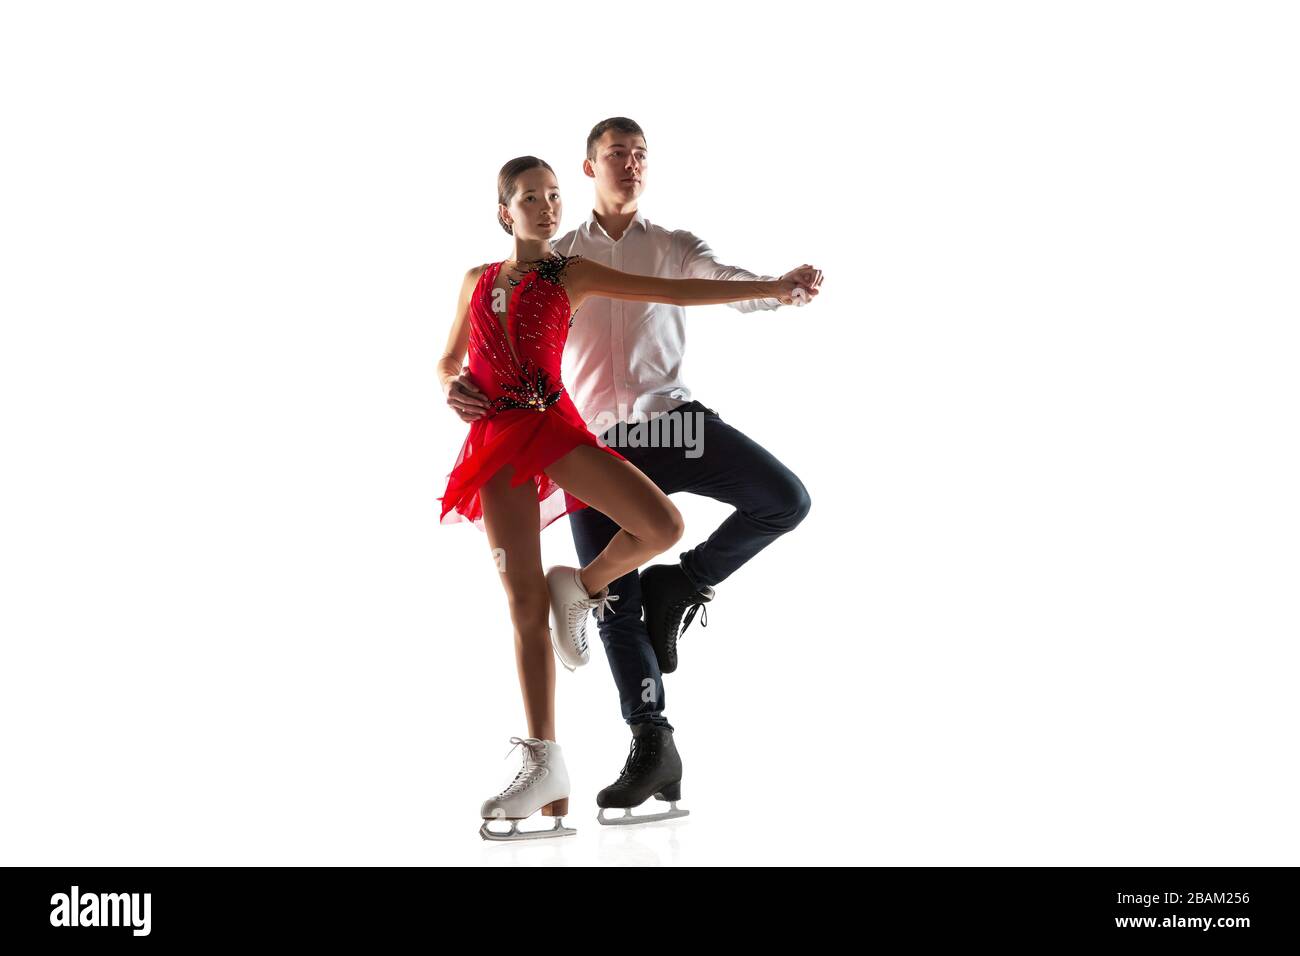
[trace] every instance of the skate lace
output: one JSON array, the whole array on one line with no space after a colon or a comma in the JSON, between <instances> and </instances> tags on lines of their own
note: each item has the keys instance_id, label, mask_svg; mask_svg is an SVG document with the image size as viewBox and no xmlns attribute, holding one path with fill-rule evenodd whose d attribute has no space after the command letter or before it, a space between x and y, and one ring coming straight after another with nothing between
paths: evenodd
<instances>
[{"instance_id":1,"label":"skate lace","mask_svg":"<svg viewBox=\"0 0 1300 956\"><path fill-rule=\"evenodd\" d=\"M686 600L673 605L673 616L670 622L670 630L674 638L681 638L698 612L702 611L701 619L702 627L707 627L707 602L701 601L692 601ZM685 619L681 618L685 611ZM689 607L689 611L685 610Z\"/></svg>"},{"instance_id":2,"label":"skate lace","mask_svg":"<svg viewBox=\"0 0 1300 956\"><path fill-rule=\"evenodd\" d=\"M643 766L649 763L653 763L653 758L656 751L654 744L634 740L627 759L620 773L620 779L635 775Z\"/></svg>"},{"instance_id":3,"label":"skate lace","mask_svg":"<svg viewBox=\"0 0 1300 956\"><path fill-rule=\"evenodd\" d=\"M585 614L588 608L588 604L584 602L570 607L568 613L568 620L569 632L571 636L576 633L575 645L579 654L585 653L587 649Z\"/></svg>"},{"instance_id":4,"label":"skate lace","mask_svg":"<svg viewBox=\"0 0 1300 956\"><path fill-rule=\"evenodd\" d=\"M587 649L586 622L586 616L588 611L594 608L598 619L603 622L605 609L614 612L611 602L618 600L618 595L610 594L607 587L598 595L578 602L569 607L568 618L570 634L577 632L576 645L579 653L586 653Z\"/></svg>"},{"instance_id":5,"label":"skate lace","mask_svg":"<svg viewBox=\"0 0 1300 956\"><path fill-rule=\"evenodd\" d=\"M526 738L512 737L511 741L513 745L506 755L507 759L515 748L522 745L525 749L524 765L509 786L498 794L496 799L503 799L527 789L543 776L544 766L542 762L545 755L545 744L535 738Z\"/></svg>"},{"instance_id":6,"label":"skate lace","mask_svg":"<svg viewBox=\"0 0 1300 956\"><path fill-rule=\"evenodd\" d=\"M598 595L590 600L590 607L595 609L597 618L603 622L604 618L604 613L607 609L611 614L616 613L611 602L619 600L618 595L610 593L607 587Z\"/></svg>"}]
</instances>

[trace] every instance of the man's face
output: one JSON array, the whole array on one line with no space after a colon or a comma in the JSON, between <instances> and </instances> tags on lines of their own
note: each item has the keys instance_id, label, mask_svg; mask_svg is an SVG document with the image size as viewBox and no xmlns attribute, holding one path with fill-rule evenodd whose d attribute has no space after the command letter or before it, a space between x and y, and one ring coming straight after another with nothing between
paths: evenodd
<instances>
[{"instance_id":1,"label":"man's face","mask_svg":"<svg viewBox=\"0 0 1300 956\"><path fill-rule=\"evenodd\" d=\"M595 179L598 192L610 201L626 203L636 199L644 188L648 161L646 144L642 136L608 129L596 144L595 159L584 161L584 172Z\"/></svg>"}]
</instances>

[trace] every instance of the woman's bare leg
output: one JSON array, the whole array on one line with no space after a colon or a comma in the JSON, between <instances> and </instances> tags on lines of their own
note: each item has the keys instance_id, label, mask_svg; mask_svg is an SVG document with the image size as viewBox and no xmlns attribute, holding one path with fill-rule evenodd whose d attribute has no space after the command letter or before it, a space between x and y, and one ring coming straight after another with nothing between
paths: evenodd
<instances>
[{"instance_id":1,"label":"woman's bare leg","mask_svg":"<svg viewBox=\"0 0 1300 956\"><path fill-rule=\"evenodd\" d=\"M684 535L684 524L680 513L667 496L642 472L629 462L616 458L597 448L584 445L575 448L547 469L547 474L566 491L611 518L621 527L602 552L580 572L582 582L593 596L615 580L671 547Z\"/></svg>"},{"instance_id":2,"label":"woman's bare leg","mask_svg":"<svg viewBox=\"0 0 1300 956\"><path fill-rule=\"evenodd\" d=\"M479 491L489 546L494 550L507 597L514 628L517 666L529 736L547 740L555 740L555 662L549 631L549 594L541 562L537 488L534 480L512 488L513 467L505 464Z\"/></svg>"}]
</instances>

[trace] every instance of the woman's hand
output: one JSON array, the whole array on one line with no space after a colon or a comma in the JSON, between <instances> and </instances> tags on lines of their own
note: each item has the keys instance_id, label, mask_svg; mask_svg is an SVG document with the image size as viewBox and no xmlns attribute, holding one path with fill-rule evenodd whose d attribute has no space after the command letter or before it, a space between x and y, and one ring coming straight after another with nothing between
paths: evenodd
<instances>
[{"instance_id":1,"label":"woman's hand","mask_svg":"<svg viewBox=\"0 0 1300 956\"><path fill-rule=\"evenodd\" d=\"M464 422L472 422L486 415L490 405L484 393L477 387L469 373L468 366L464 366L459 375L446 379L443 384L447 404Z\"/></svg>"},{"instance_id":2,"label":"woman's hand","mask_svg":"<svg viewBox=\"0 0 1300 956\"><path fill-rule=\"evenodd\" d=\"M810 301L817 293L817 288L808 286L804 280L792 278L782 278L769 283L773 289L772 297L777 299L783 305L794 305L794 293L796 289L802 289L807 297L806 301Z\"/></svg>"}]
</instances>

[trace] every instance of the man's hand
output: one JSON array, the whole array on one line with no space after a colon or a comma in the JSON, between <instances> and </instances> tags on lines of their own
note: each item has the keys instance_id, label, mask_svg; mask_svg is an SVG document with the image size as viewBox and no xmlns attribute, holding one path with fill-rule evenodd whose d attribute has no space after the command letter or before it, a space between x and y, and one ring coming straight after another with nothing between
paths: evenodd
<instances>
[{"instance_id":1,"label":"man's hand","mask_svg":"<svg viewBox=\"0 0 1300 956\"><path fill-rule=\"evenodd\" d=\"M468 366L464 366L459 375L444 382L444 389L447 404L464 422L472 422L484 416L490 406L485 394L477 387L469 374Z\"/></svg>"},{"instance_id":2,"label":"man's hand","mask_svg":"<svg viewBox=\"0 0 1300 956\"><path fill-rule=\"evenodd\" d=\"M823 276L820 270L809 264L804 264L791 270L781 277L782 281L793 280L800 287L806 290L809 303L819 292L819 288L822 282ZM788 305L792 302L783 300L781 304Z\"/></svg>"}]
</instances>

